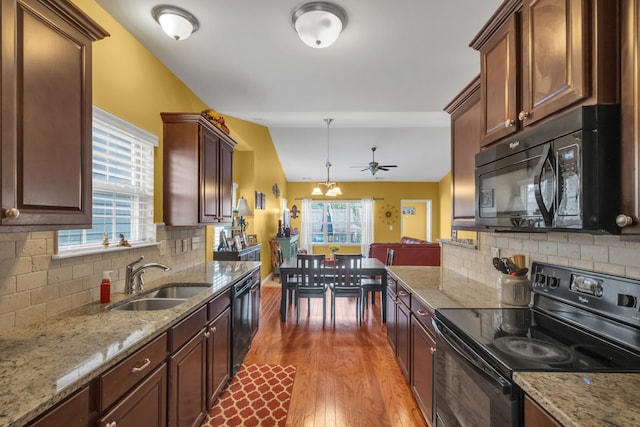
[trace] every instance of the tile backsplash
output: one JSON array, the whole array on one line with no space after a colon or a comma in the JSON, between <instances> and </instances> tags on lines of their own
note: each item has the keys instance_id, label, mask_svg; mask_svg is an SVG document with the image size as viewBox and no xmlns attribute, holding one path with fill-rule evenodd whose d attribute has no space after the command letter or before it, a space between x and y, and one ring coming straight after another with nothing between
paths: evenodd
<instances>
[{"instance_id":1,"label":"tile backsplash","mask_svg":"<svg viewBox=\"0 0 640 427\"><path fill-rule=\"evenodd\" d=\"M99 288L102 271L112 270L112 292L123 292L126 265L144 255L144 262L159 262L169 265L173 271L179 271L205 261L205 230L205 226L189 227L172 227L159 225L156 232L158 245L154 246L116 250L106 249L104 253L53 260L55 231L14 233L0 233L0 332L30 324L95 301L99 301ZM145 274L145 280L149 282L165 272L158 269L149 269ZM192 244L194 237L196 244Z\"/></svg>"},{"instance_id":2,"label":"tile backsplash","mask_svg":"<svg viewBox=\"0 0 640 427\"><path fill-rule=\"evenodd\" d=\"M563 266L567 266L631 278L640 279L640 242L623 241L617 236L603 236L577 233L552 232L548 233L478 233L477 249L472 249L442 242L442 266L484 284L495 287L497 278L497 272L492 264L491 248L499 248L501 257L508 257L517 253L525 254L529 268L533 260Z\"/></svg>"}]
</instances>

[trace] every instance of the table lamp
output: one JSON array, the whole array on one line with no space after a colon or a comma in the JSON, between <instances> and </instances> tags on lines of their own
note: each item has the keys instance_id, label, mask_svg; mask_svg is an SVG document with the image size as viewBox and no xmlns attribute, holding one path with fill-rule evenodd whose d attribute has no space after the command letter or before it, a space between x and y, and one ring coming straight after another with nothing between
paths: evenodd
<instances>
[{"instance_id":1,"label":"table lamp","mask_svg":"<svg viewBox=\"0 0 640 427\"><path fill-rule=\"evenodd\" d=\"M253 216L253 212L249 206L247 201L244 197L240 197L238 201L237 208L238 214L240 217L239 224L241 228L242 233L244 233L249 223L244 220L244 216Z\"/></svg>"}]
</instances>

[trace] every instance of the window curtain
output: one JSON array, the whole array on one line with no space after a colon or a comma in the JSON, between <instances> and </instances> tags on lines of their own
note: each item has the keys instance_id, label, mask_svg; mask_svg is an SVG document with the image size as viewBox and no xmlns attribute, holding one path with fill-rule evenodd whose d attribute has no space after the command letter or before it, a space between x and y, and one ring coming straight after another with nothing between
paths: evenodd
<instances>
[{"instance_id":1,"label":"window curtain","mask_svg":"<svg viewBox=\"0 0 640 427\"><path fill-rule=\"evenodd\" d=\"M362 239L361 252L364 256L368 256L369 252L369 248L372 243L374 238L373 209L373 199L362 199Z\"/></svg>"},{"instance_id":2,"label":"window curtain","mask_svg":"<svg viewBox=\"0 0 640 427\"><path fill-rule=\"evenodd\" d=\"M305 250L307 254L312 254L312 226L311 203L311 199L302 199L301 222L300 249Z\"/></svg>"}]
</instances>

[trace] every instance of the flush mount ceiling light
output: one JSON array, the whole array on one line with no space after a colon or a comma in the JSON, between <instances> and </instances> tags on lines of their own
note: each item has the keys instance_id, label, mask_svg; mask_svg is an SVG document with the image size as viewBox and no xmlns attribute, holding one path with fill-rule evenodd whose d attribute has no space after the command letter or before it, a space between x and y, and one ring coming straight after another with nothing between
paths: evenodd
<instances>
[{"instance_id":1,"label":"flush mount ceiling light","mask_svg":"<svg viewBox=\"0 0 640 427\"><path fill-rule=\"evenodd\" d=\"M345 10L338 5L327 2L320 1L306 3L294 9L291 15L291 20L294 28L301 40L307 45L314 48L325 48L330 46L336 41L342 30L346 27L347 21L347 16Z\"/></svg>"},{"instance_id":2,"label":"flush mount ceiling light","mask_svg":"<svg viewBox=\"0 0 640 427\"><path fill-rule=\"evenodd\" d=\"M327 160L325 164L327 171L327 178L326 182L322 183L318 183L310 195L322 195L332 197L336 197L342 194L338 184L330 181L330 167L332 166L329 160L329 150L330 142L329 127L333 119L327 118L323 120L327 123Z\"/></svg>"},{"instance_id":3,"label":"flush mount ceiling light","mask_svg":"<svg viewBox=\"0 0 640 427\"><path fill-rule=\"evenodd\" d=\"M152 16L160 25L165 33L170 37L176 40L184 40L190 36L193 32L197 31L199 27L199 23L196 17L188 11L174 6L166 5L160 5L153 8L151 12Z\"/></svg>"}]
</instances>

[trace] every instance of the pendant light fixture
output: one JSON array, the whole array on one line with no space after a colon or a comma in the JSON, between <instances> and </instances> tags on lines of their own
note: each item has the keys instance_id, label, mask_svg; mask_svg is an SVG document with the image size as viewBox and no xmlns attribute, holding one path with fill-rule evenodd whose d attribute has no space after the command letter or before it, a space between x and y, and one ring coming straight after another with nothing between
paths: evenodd
<instances>
[{"instance_id":1,"label":"pendant light fixture","mask_svg":"<svg viewBox=\"0 0 640 427\"><path fill-rule=\"evenodd\" d=\"M347 15L344 9L333 3L321 1L316 1L303 4L292 11L291 20L294 28L301 40L307 45L313 48L325 48L330 46L335 42L347 23Z\"/></svg>"},{"instance_id":2,"label":"pendant light fixture","mask_svg":"<svg viewBox=\"0 0 640 427\"><path fill-rule=\"evenodd\" d=\"M333 120L334 119L328 118L323 119L327 124L327 159L325 165L327 172L327 178L326 182L322 183L318 183L310 195L322 195L330 197L335 197L343 194L339 187L338 183L330 181L330 167L332 166L330 162L330 130L329 132L330 125Z\"/></svg>"},{"instance_id":3,"label":"pendant light fixture","mask_svg":"<svg viewBox=\"0 0 640 427\"><path fill-rule=\"evenodd\" d=\"M154 19L159 23L163 30L167 35L175 40L185 40L193 33L199 29L199 22L195 16L189 12L181 8L169 5L160 5L153 8L151 12Z\"/></svg>"}]
</instances>

